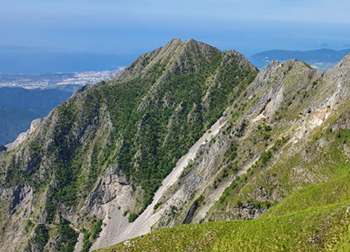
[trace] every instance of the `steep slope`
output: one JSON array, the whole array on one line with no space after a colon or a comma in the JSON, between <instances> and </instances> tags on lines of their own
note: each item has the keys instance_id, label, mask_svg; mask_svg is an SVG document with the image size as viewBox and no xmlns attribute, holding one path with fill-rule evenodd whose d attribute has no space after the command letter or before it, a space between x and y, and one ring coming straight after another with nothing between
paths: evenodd
<instances>
[{"instance_id":1,"label":"steep slope","mask_svg":"<svg viewBox=\"0 0 350 252\"><path fill-rule=\"evenodd\" d=\"M347 56L339 65L325 73L314 72L314 75L304 75L311 77L309 84L303 85L300 79L292 83L293 90L284 93L284 100L282 104L283 113L278 111L265 122L269 126L265 129L268 140L264 154L250 172L244 179L233 184L211 210L208 219L216 220L243 219L257 217L268 208L280 202L286 197L295 191L314 185L329 181L341 171L347 161L347 154L344 150L346 142L336 141L338 136L350 126L346 123L349 94L349 59ZM270 103L274 103L273 98Z\"/></svg>"},{"instance_id":2,"label":"steep slope","mask_svg":"<svg viewBox=\"0 0 350 252\"><path fill-rule=\"evenodd\" d=\"M106 226L101 233L101 235L97 240L92 249L102 247L106 247L115 243L132 238L149 233L151 231L151 227L157 222L162 215L162 211L153 212L163 194L177 181L184 170L197 154L201 146L212 139L219 131L224 124L220 119L211 128L211 129L202 136L191 148L188 153L179 159L175 167L172 171L163 181L161 186L157 191L151 203L134 222L120 224L117 219L118 215L105 218L104 222Z\"/></svg>"},{"instance_id":3,"label":"steep slope","mask_svg":"<svg viewBox=\"0 0 350 252\"><path fill-rule=\"evenodd\" d=\"M349 221L349 206L350 198L348 182L350 178L349 153L349 145L348 141L350 124L349 102L350 96L350 56L347 56L336 66L327 72L316 71L303 62L292 60L282 64L274 62L258 75L256 79L225 113L226 123L213 140L207 143L169 191L164 195L155 211L164 207L163 216L154 228L174 226L182 223L239 220L250 220L225 223L213 223L184 226L173 229L158 230L151 234L110 248L105 251L152 251L160 249L166 251L292 251L346 251L350 250Z\"/></svg>"},{"instance_id":4,"label":"steep slope","mask_svg":"<svg viewBox=\"0 0 350 252\"><path fill-rule=\"evenodd\" d=\"M130 67L110 81L83 88L70 99L55 109L18 147L6 152L0 152L0 222L2 229L0 240L3 251L74 251L88 251L102 230L101 237L110 226L105 221L111 218L121 225L135 220L151 203L155 192L161 185L163 180L172 170L181 156L185 154L198 139L213 125L226 109L246 88L256 76L257 70L241 55L234 51L221 52L217 49L205 44L192 40L182 42L175 38L165 46L138 58Z\"/></svg>"},{"instance_id":5,"label":"steep slope","mask_svg":"<svg viewBox=\"0 0 350 252\"><path fill-rule=\"evenodd\" d=\"M322 73L310 68L306 64L296 61L291 61L284 64L274 63L261 73L257 78L225 112L222 119L222 128L216 137L202 145L198 153L184 170L178 180L165 192L155 205L154 212L161 212L159 220L153 225L153 229L173 226L184 223L199 222L210 220L219 220L248 219L257 217L264 211L263 207L254 207L255 200L248 199L242 202L237 200L238 208L231 206L225 201L224 196L232 193L232 197L239 195L241 187L250 187L246 179L241 179L248 170L251 176L253 170L264 168L271 157L272 149L277 153L296 135L292 126L300 126L295 121L307 103L317 102L317 98L307 100L303 93L297 96L298 89L303 90L307 87L312 92L316 92L309 83L321 78ZM236 188L236 191L232 192L225 188ZM261 205L271 204L262 200ZM288 103L294 98L294 105ZM299 86L293 85L294 80ZM223 209L227 203L227 210ZM250 177L255 180L255 175Z\"/></svg>"}]
</instances>

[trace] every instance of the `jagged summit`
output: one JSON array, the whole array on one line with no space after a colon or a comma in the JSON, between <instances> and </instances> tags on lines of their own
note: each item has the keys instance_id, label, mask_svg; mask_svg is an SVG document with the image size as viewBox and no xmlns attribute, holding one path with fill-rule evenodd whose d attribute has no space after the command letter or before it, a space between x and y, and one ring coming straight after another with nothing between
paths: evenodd
<instances>
[{"instance_id":1,"label":"jagged summit","mask_svg":"<svg viewBox=\"0 0 350 252\"><path fill-rule=\"evenodd\" d=\"M182 41L180 38L174 38L170 40L167 44L167 45L172 44L176 44L180 43L181 45Z\"/></svg>"},{"instance_id":2,"label":"jagged summit","mask_svg":"<svg viewBox=\"0 0 350 252\"><path fill-rule=\"evenodd\" d=\"M134 77L139 74L146 75L154 70L154 66L158 65L167 70L171 69L171 71L191 71L195 68L200 68L205 63L209 63L213 56L217 56L220 52L218 49L202 42L191 39L183 42L178 38L173 39L164 46L156 49L139 57L128 67L126 69L122 75L118 76L118 78L123 79L127 76L131 75Z\"/></svg>"},{"instance_id":3,"label":"jagged summit","mask_svg":"<svg viewBox=\"0 0 350 252\"><path fill-rule=\"evenodd\" d=\"M175 46L186 45L188 46L199 45L207 47L214 47L206 43L199 41L196 40L191 38L183 41L179 38L172 38L165 46L166 48L170 46Z\"/></svg>"},{"instance_id":4,"label":"jagged summit","mask_svg":"<svg viewBox=\"0 0 350 252\"><path fill-rule=\"evenodd\" d=\"M347 55L337 64L333 67L328 70L329 71L331 71L339 69L348 69L350 66L350 54Z\"/></svg>"}]
</instances>

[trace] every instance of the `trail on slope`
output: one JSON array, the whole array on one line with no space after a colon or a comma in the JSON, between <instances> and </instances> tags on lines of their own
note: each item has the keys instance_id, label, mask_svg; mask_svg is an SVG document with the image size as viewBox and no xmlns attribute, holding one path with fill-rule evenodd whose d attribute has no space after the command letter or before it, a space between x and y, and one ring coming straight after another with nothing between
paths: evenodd
<instances>
[{"instance_id":1,"label":"trail on slope","mask_svg":"<svg viewBox=\"0 0 350 252\"><path fill-rule=\"evenodd\" d=\"M178 179L189 162L195 158L200 147L216 135L225 124L227 122L221 117L190 149L187 154L180 158L171 173L164 179L162 184L155 194L152 202L138 218L132 223L124 223L124 225L120 225L120 221L116 220L123 217L120 215L113 216L104 220L105 225L104 229L111 230L118 230L113 234L109 234L108 236L102 235L97 240L91 250L102 248L113 245L119 242L126 240L149 233L151 231L151 227L159 220L164 210L165 209L161 209L154 214L154 207L163 195ZM117 227L113 226L117 225Z\"/></svg>"}]
</instances>

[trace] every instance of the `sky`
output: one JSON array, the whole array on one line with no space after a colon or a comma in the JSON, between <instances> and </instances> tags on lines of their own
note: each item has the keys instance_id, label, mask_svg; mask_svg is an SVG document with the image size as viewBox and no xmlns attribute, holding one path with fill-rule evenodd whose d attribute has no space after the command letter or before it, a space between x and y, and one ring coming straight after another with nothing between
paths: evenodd
<instances>
[{"instance_id":1,"label":"sky","mask_svg":"<svg viewBox=\"0 0 350 252\"><path fill-rule=\"evenodd\" d=\"M165 44L175 36L184 40L191 38L208 43L223 50L234 49L249 55L265 50L274 49L283 49L304 50L324 48L341 49L350 48L350 1L344 0L186 0L123 0L49 0L0 0L0 50L16 51L27 50L37 51L112 54L131 58Z\"/></svg>"}]
</instances>

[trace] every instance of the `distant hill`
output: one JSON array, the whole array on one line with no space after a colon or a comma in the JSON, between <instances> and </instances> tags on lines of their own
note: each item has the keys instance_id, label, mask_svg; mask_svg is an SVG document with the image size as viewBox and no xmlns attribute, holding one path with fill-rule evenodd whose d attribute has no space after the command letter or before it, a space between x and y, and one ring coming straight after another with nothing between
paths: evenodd
<instances>
[{"instance_id":1,"label":"distant hill","mask_svg":"<svg viewBox=\"0 0 350 252\"><path fill-rule=\"evenodd\" d=\"M21 88L12 88L4 87L0 89L0 145L4 145L15 140L19 133L26 131L29 127L32 120L45 116L55 107L69 98L72 94L72 92L55 89L42 90L38 89L29 90Z\"/></svg>"},{"instance_id":2,"label":"distant hill","mask_svg":"<svg viewBox=\"0 0 350 252\"><path fill-rule=\"evenodd\" d=\"M325 70L333 66L341 60L345 56L350 53L350 49L340 50L339 51L328 49L321 49L317 50L304 51L282 50L271 50L258 53L251 56L250 59L257 67L263 67L269 64L272 60L285 61L291 59L297 59L306 62L315 66L321 69Z\"/></svg>"}]
</instances>

